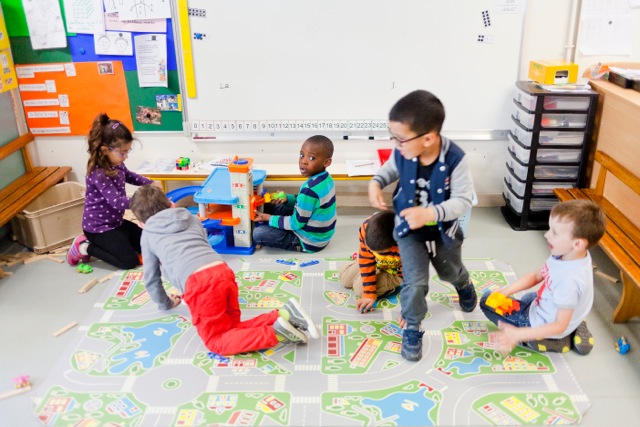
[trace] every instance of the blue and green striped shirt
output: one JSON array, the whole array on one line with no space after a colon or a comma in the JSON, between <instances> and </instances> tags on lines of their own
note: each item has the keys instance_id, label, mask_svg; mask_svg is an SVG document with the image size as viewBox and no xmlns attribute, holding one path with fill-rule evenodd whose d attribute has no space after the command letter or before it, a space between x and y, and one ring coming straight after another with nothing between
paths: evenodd
<instances>
[{"instance_id":1,"label":"blue and green striped shirt","mask_svg":"<svg viewBox=\"0 0 640 427\"><path fill-rule=\"evenodd\" d=\"M294 205L294 213L290 216L271 215L269 225L275 228L291 230L299 237L305 252L316 252L327 246L334 233L337 217L335 187L333 179L326 170L311 177L302 185L298 194L295 198L291 195L287 195L287 205Z\"/></svg>"}]
</instances>

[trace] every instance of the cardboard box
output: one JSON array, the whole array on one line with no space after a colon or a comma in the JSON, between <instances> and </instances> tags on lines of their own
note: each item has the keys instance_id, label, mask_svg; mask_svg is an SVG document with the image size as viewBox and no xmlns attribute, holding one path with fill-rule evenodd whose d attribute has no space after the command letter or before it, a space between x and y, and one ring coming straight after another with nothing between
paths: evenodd
<instances>
[{"instance_id":1,"label":"cardboard box","mask_svg":"<svg viewBox=\"0 0 640 427\"><path fill-rule=\"evenodd\" d=\"M70 243L77 235L82 233L82 218L84 206L85 186L76 182L63 182L52 187L28 205L10 221L13 233L13 238L40 255Z\"/></svg>"},{"instance_id":2,"label":"cardboard box","mask_svg":"<svg viewBox=\"0 0 640 427\"><path fill-rule=\"evenodd\" d=\"M576 83L578 76L578 65L576 64L561 60L531 60L530 64L528 77L535 82L543 84L563 84Z\"/></svg>"}]
</instances>

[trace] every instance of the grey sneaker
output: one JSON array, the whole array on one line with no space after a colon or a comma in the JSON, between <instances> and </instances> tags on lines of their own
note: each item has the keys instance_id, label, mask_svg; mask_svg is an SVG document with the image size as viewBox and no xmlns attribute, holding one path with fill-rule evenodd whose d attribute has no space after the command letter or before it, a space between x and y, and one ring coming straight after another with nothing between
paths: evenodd
<instances>
[{"instance_id":1,"label":"grey sneaker","mask_svg":"<svg viewBox=\"0 0 640 427\"><path fill-rule=\"evenodd\" d=\"M409 361L419 361L422 356L422 339L424 332L415 330L406 330L406 328L403 332L401 352L401 356L405 359Z\"/></svg>"},{"instance_id":2,"label":"grey sneaker","mask_svg":"<svg viewBox=\"0 0 640 427\"><path fill-rule=\"evenodd\" d=\"M477 294L475 288L471 282L469 284L460 290L456 289L459 297L459 304L463 312L470 312L474 310L477 304Z\"/></svg>"},{"instance_id":3,"label":"grey sneaker","mask_svg":"<svg viewBox=\"0 0 640 427\"><path fill-rule=\"evenodd\" d=\"M594 339L592 335L588 329L585 321L582 321L576 330L573 335L573 344L575 349L578 353L582 355L586 355L590 353L593 348L594 343Z\"/></svg>"},{"instance_id":4,"label":"grey sneaker","mask_svg":"<svg viewBox=\"0 0 640 427\"><path fill-rule=\"evenodd\" d=\"M292 298L281 307L289 313L289 323L299 330L307 331L312 338L317 339L320 337L319 332L313 320L310 316L295 299Z\"/></svg>"},{"instance_id":5,"label":"grey sneaker","mask_svg":"<svg viewBox=\"0 0 640 427\"><path fill-rule=\"evenodd\" d=\"M294 344L307 343L307 339L306 335L298 330L282 317L278 317L277 321L273 325L274 330L279 341L286 344Z\"/></svg>"},{"instance_id":6,"label":"grey sneaker","mask_svg":"<svg viewBox=\"0 0 640 427\"><path fill-rule=\"evenodd\" d=\"M549 338L540 340L530 341L526 342L527 346L539 352L553 352L564 353L568 352L571 348L572 340L570 335L559 339L553 339Z\"/></svg>"}]
</instances>

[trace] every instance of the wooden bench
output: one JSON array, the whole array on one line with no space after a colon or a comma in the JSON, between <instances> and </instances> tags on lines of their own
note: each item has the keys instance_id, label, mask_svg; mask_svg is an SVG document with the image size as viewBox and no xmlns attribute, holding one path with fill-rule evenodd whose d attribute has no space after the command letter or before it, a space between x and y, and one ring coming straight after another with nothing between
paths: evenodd
<instances>
[{"instance_id":1,"label":"wooden bench","mask_svg":"<svg viewBox=\"0 0 640 427\"><path fill-rule=\"evenodd\" d=\"M47 190L59 182L64 181L71 170L71 167L65 166L64 167L54 166L47 167L43 166L33 167L27 145L35 140L31 133L27 133L3 146L0 149L0 160L3 160L15 152L21 150L25 166L25 173L0 190L0 227L8 223L15 215L21 211L31 202ZM0 277L4 277L4 273L0 267Z\"/></svg>"},{"instance_id":2,"label":"wooden bench","mask_svg":"<svg viewBox=\"0 0 640 427\"><path fill-rule=\"evenodd\" d=\"M600 166L595 188L582 188L562 189L556 188L554 192L561 202L576 199L589 199L599 204L605 212L607 217L606 233L598 244L619 269L623 288L620 301L613 314L612 319L614 323L623 323L636 316L640 316L640 229L634 224L604 196L606 179L611 175L640 196L640 179L623 166L602 151L597 151L594 159Z\"/></svg>"}]
</instances>

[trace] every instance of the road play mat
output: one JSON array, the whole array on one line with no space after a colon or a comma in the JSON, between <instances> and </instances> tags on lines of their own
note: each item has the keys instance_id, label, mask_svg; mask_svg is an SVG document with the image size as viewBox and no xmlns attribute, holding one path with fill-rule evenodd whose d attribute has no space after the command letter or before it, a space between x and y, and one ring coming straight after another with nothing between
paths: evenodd
<instances>
[{"instance_id":1,"label":"road play mat","mask_svg":"<svg viewBox=\"0 0 640 427\"><path fill-rule=\"evenodd\" d=\"M280 306L290 298L297 298L321 328L321 338L299 346L283 345L250 354L211 356L202 344L190 322L188 308L183 304L173 310L160 312L146 293L141 270L120 271L107 285L99 302L79 327L69 331L77 338L45 381L36 385L34 416L47 426L212 426L219 425L268 426L347 426L514 425L577 424L590 405L564 358L577 355L544 354L518 347L506 358L496 351L488 333L496 328L478 310L465 314L458 308L456 291L433 275L428 298L429 314L424 322L423 359L419 362L406 362L400 355L402 331L397 324L400 300L397 294L379 301L375 311L364 314L356 312L354 295L338 283L337 272L346 259L289 259L267 259L254 256L242 259L226 257L237 275L244 320ZM466 259L478 294L504 286L516 279L511 267L492 259ZM177 292L169 283L164 283L169 292Z\"/></svg>"}]
</instances>

